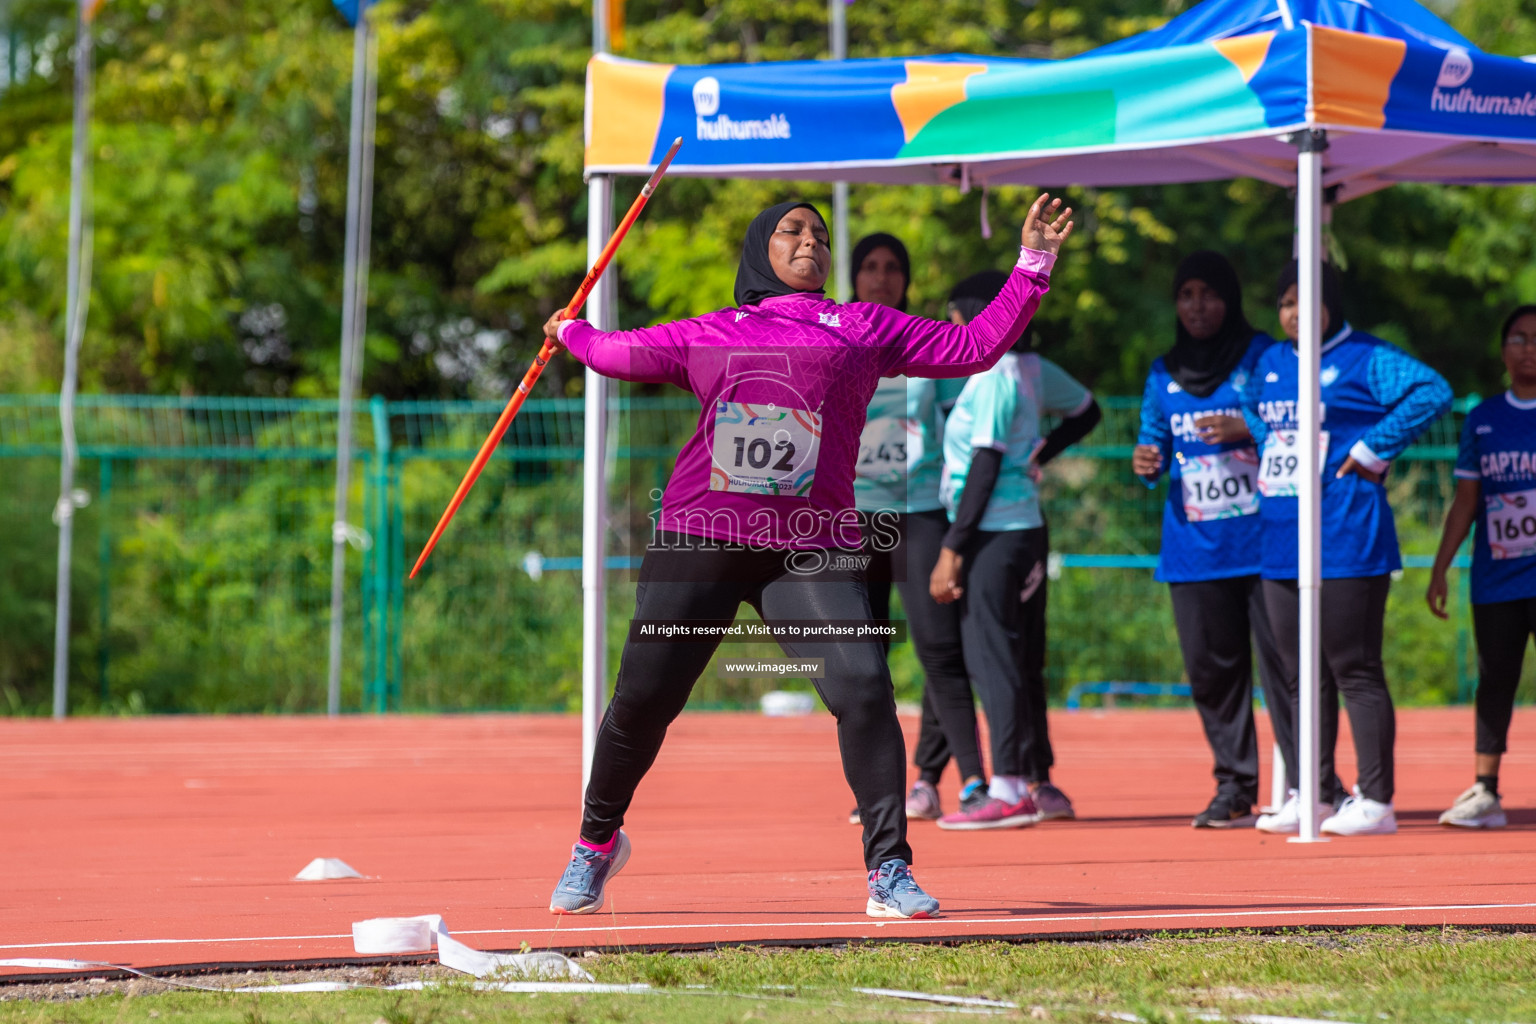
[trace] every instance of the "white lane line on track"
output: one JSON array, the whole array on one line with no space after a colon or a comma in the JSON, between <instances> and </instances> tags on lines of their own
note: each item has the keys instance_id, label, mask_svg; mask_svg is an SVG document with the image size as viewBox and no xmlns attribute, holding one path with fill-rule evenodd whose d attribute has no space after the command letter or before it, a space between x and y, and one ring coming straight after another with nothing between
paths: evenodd
<instances>
[{"instance_id":1,"label":"white lane line on track","mask_svg":"<svg viewBox=\"0 0 1536 1024\"><path fill-rule=\"evenodd\" d=\"M1171 914L1099 914L996 918L940 918L904 921L897 919L876 920L867 918L837 921L684 923L659 925L623 925L538 929L487 929L455 931L454 935L512 935L580 933L748 929L833 928L892 924L931 928L959 925L982 925L1001 926L1030 923L1094 923L1114 921L1164 921L1198 919L1249 919L1259 917L1292 917L1310 915L1376 914L1445 911L1468 911L1536 908L1536 902L1523 903L1410 905L1383 907L1323 907L1293 910L1194 912ZM37 943L0 945L0 950L59 949L91 947L231 943L261 943L352 938L351 933L183 939L176 938Z\"/></svg>"}]
</instances>

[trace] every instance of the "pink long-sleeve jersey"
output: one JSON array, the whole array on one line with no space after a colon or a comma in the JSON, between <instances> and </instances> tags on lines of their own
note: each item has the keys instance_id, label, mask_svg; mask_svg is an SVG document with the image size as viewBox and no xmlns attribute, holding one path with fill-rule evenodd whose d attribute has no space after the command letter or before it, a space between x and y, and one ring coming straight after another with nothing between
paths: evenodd
<instances>
[{"instance_id":1,"label":"pink long-sleeve jersey","mask_svg":"<svg viewBox=\"0 0 1536 1024\"><path fill-rule=\"evenodd\" d=\"M856 547L861 543L852 485L866 411L880 376L963 377L991 368L1020 336L1047 290L1055 255L1026 248L1001 293L966 327L930 320L871 303L837 304L815 293L794 293L694 318L631 331L599 332L584 320L569 321L560 328L561 340L578 360L605 376L637 382L668 382L693 393L702 403L697 429L681 449L663 496L658 529L758 547L803 550Z\"/></svg>"}]
</instances>

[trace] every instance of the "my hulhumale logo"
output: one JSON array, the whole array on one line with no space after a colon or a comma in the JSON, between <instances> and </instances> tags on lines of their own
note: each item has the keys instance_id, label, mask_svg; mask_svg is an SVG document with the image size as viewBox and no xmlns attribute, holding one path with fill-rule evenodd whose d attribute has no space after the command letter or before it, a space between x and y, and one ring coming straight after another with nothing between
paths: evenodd
<instances>
[{"instance_id":1,"label":"my hulhumale logo","mask_svg":"<svg viewBox=\"0 0 1536 1024\"><path fill-rule=\"evenodd\" d=\"M1465 49L1454 48L1446 52L1436 82L1436 89L1453 89L1461 87L1471 78L1474 68L1471 56Z\"/></svg>"},{"instance_id":2,"label":"my hulhumale logo","mask_svg":"<svg viewBox=\"0 0 1536 1024\"><path fill-rule=\"evenodd\" d=\"M704 76L693 85L692 98L696 116L696 139L703 141L766 140L788 140L791 136L790 123L784 114L770 114L767 119L736 121L719 112L721 104L721 86L715 76Z\"/></svg>"},{"instance_id":3,"label":"my hulhumale logo","mask_svg":"<svg viewBox=\"0 0 1536 1024\"><path fill-rule=\"evenodd\" d=\"M696 115L700 117L710 117L717 113L720 105L720 85L718 79L712 76L706 76L697 81L693 87L692 94Z\"/></svg>"},{"instance_id":4,"label":"my hulhumale logo","mask_svg":"<svg viewBox=\"0 0 1536 1024\"><path fill-rule=\"evenodd\" d=\"M1447 113L1536 117L1536 96L1528 91L1521 95L1492 95L1479 93L1465 86L1471 79L1475 70L1472 56L1465 48L1453 47L1444 56L1431 96L1430 106L1432 111Z\"/></svg>"}]
</instances>

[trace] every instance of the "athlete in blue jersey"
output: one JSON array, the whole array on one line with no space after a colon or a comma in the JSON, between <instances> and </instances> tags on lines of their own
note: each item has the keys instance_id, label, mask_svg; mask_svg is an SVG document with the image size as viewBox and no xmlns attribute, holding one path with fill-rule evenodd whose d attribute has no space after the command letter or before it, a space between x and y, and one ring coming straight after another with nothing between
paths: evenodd
<instances>
[{"instance_id":1,"label":"athlete in blue jersey","mask_svg":"<svg viewBox=\"0 0 1536 1024\"><path fill-rule=\"evenodd\" d=\"M1157 580L1168 583L1186 673L1214 760L1215 796L1192 821L1194 828L1251 827L1258 793L1258 758L1252 704L1252 648L1257 644L1260 675L1273 703L1280 664L1264 609L1259 577L1260 534L1257 454L1240 407L1261 354L1275 342L1252 328L1243 312L1240 280L1230 262L1217 252L1201 251L1186 257L1176 270L1173 292L1177 317L1175 346L1153 363L1144 391L1134 471L1151 487L1165 470L1172 479L1164 512Z\"/></svg>"},{"instance_id":2,"label":"athlete in blue jersey","mask_svg":"<svg viewBox=\"0 0 1536 1024\"><path fill-rule=\"evenodd\" d=\"M1356 748L1358 777L1354 792L1320 823L1320 831L1341 835L1393 833L1395 716L1382 665L1383 622L1391 574L1401 567L1394 522L1383 482L1389 463L1451 406L1452 392L1442 376L1393 345L1351 327L1342 314L1342 286L1332 266L1324 264L1320 385L1321 405L1321 665L1344 695ZM1266 609L1284 665L1285 704L1296 714L1299 667L1297 440L1298 360L1294 345L1275 345L1258 363L1256 386L1245 390L1244 411L1260 450L1262 564ZM1299 330L1295 263L1282 276L1278 286L1280 325L1293 343ZM1321 706L1320 749L1332 750L1337 730L1337 705L1324 699ZM1298 776L1294 731L1281 745L1292 786ZM1286 824L1284 811L1258 826ZM1329 802L1338 795L1322 791L1319 800ZM1289 817L1300 817L1289 801Z\"/></svg>"},{"instance_id":3,"label":"athlete in blue jersey","mask_svg":"<svg viewBox=\"0 0 1536 1024\"><path fill-rule=\"evenodd\" d=\"M942 419L963 387L966 378L940 381L902 376L882 379L870 403L860 441L855 483L855 503L864 524L864 551L872 557L867 572L872 618L879 623L890 618L890 594L893 581L901 595L911 641L925 675L920 733L913 757L920 774L906 798L907 818L935 820L943 815L936 784L952 755L962 776L962 798L986 787L978 739L975 703L963 656L958 607L937 604L928 593L928 577L950 524L939 497ZM852 253L854 299L906 310L911 261L904 245L891 234L876 233L859 240ZM851 823L861 823L857 807L850 814Z\"/></svg>"},{"instance_id":4,"label":"athlete in blue jersey","mask_svg":"<svg viewBox=\"0 0 1536 1024\"><path fill-rule=\"evenodd\" d=\"M1477 406L1464 422L1456 467L1457 484L1426 596L1431 612L1446 619L1447 567L1476 521L1471 578L1472 611L1478 654L1479 681L1476 696L1475 781L1439 819L1441 824L1469 828L1503 827L1508 823L1498 793L1498 777L1528 639L1536 628L1536 304L1518 307L1502 324L1502 355L1511 382L1510 390Z\"/></svg>"},{"instance_id":5,"label":"athlete in blue jersey","mask_svg":"<svg viewBox=\"0 0 1536 1024\"><path fill-rule=\"evenodd\" d=\"M993 369L969 379L945 425L942 497L952 520L929 583L933 600L959 609L966 666L988 717L994 771L989 786L962 800L960 809L940 819L939 828L961 830L1012 828L1043 820L1076 816L1070 800L1049 780L1054 757L1049 739L1044 664L1048 536L1037 493L1041 467L1093 429L1102 415L1090 392L1053 363L1029 351L1028 332ZM951 299L952 319L963 323L1002 289L1003 275L983 273L961 282ZM1059 424L1042 438L1042 416L1059 416Z\"/></svg>"}]
</instances>

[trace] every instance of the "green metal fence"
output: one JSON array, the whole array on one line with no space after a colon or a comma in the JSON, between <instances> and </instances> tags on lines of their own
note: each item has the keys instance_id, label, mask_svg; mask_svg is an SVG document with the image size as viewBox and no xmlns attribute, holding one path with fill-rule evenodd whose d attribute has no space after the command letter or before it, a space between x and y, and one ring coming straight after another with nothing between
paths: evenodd
<instances>
[{"instance_id":1,"label":"green metal fence","mask_svg":"<svg viewBox=\"0 0 1536 1024\"><path fill-rule=\"evenodd\" d=\"M335 401L82 396L77 416L82 482L93 500L78 516L71 703L82 710L302 711L323 708L337 405ZM407 585L404 574L502 405L498 402L387 402L376 398L359 407L354 431L359 465L351 501L355 550L349 560L344 708L417 710L567 707L579 696L582 403L578 398L530 400L421 576ZM1165 588L1152 582L1165 489L1148 489L1128 473L1140 399L1111 396L1100 429L1052 467L1044 493L1052 540L1049 674L1058 699L1075 683L1105 680L1175 681L1182 675ZM56 396L0 396L0 518L14 542L1 547L0 706L24 712L42 700L51 636L59 427ZM1395 690L1410 700L1467 699L1472 677L1465 594L1450 626L1428 617L1420 597L1447 502L1460 417L1476 399L1464 399L1398 462L1391 487L1407 564L1389 607L1388 659ZM609 565L620 570L638 564L653 498L699 411L691 396L638 394L626 387L612 405L610 495L613 515ZM695 695L706 706L746 702L768 684L708 674ZM633 598L632 573L610 576L610 636L615 658ZM908 645L897 645L892 666L900 689L910 694L921 677Z\"/></svg>"}]
</instances>

